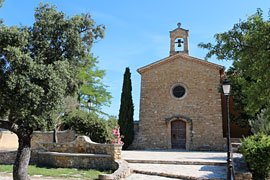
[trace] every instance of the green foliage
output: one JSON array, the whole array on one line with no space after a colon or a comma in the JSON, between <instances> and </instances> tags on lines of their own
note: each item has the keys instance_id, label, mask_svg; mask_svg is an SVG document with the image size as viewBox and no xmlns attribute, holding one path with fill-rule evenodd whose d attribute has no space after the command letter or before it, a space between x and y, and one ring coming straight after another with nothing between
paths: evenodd
<instances>
[{"instance_id":1,"label":"green foliage","mask_svg":"<svg viewBox=\"0 0 270 180\"><path fill-rule=\"evenodd\" d=\"M103 37L104 27L102 24L97 26L89 14L75 15L71 18L67 17L63 12L58 12L55 6L40 3L40 5L35 12L35 22L32 27L28 27L22 26L18 27L14 26L8 27L1 23L0 24L0 117L8 115L8 121L0 120L0 128L4 128L16 133L19 139L19 145L14 167L13 175L14 179L27 179L27 171L30 155L30 142L33 131L39 129L44 129L52 124L59 106L63 104L64 97L76 95L80 88L80 81L77 77L80 60L89 56L90 52L91 46L95 39Z\"/></svg>"},{"instance_id":2,"label":"green foliage","mask_svg":"<svg viewBox=\"0 0 270 180\"><path fill-rule=\"evenodd\" d=\"M101 106L110 104L110 101L111 97L110 93L106 91L107 86L103 84L102 79L103 79L105 74L105 70L101 70L97 67L98 61L92 54L89 54L88 56L80 60L79 67L79 71L77 77L83 82L82 86L80 90L80 103L85 104L85 106L90 98L94 105L91 109L104 114L101 110Z\"/></svg>"},{"instance_id":3,"label":"green foliage","mask_svg":"<svg viewBox=\"0 0 270 180\"><path fill-rule=\"evenodd\" d=\"M209 51L206 58L216 55L217 59L222 60L233 60L233 64L227 74L232 84L232 94L234 97L235 106L237 110L243 110L241 119L249 119L254 118L256 114L260 112L270 100L270 73L269 69L270 65L270 26L269 19L266 21L263 20L263 13L259 8L256 13L248 18L246 21L241 21L234 25L232 29L226 32L215 35L216 44L202 44L204 43L199 44L200 47L208 49Z\"/></svg>"},{"instance_id":4,"label":"green foliage","mask_svg":"<svg viewBox=\"0 0 270 180\"><path fill-rule=\"evenodd\" d=\"M78 92L80 83L76 76L78 73L78 67L80 60L89 56L91 45L96 38L103 37L104 26L100 25L96 26L94 21L89 14L76 15L69 18L62 12L58 12L55 6L40 4L35 13L35 24L31 27L15 27L17 26L8 27L3 24L0 27L0 99L0 116L9 113L9 121L18 125L18 127L30 130L41 129L46 128L50 120L59 106L62 104L66 96L71 96Z\"/></svg>"},{"instance_id":5,"label":"green foliage","mask_svg":"<svg viewBox=\"0 0 270 180\"><path fill-rule=\"evenodd\" d=\"M89 136L92 141L100 143L108 143L112 141L113 139L112 130L109 126L107 121L101 118L99 118L97 114L93 113L88 113L84 111L78 110L66 116L64 121L65 125L72 128L78 134Z\"/></svg>"},{"instance_id":6,"label":"green foliage","mask_svg":"<svg viewBox=\"0 0 270 180\"><path fill-rule=\"evenodd\" d=\"M5 0L0 0L0 8L1 8L3 3Z\"/></svg>"},{"instance_id":7,"label":"green foliage","mask_svg":"<svg viewBox=\"0 0 270 180\"><path fill-rule=\"evenodd\" d=\"M52 111L51 118L53 119L50 119L46 129L43 130L49 130L49 131L54 129L57 128L57 129L61 128L62 124L62 123L64 120L63 116L66 114L72 113L74 111L80 106L82 106L78 103L76 95L75 97L71 96L68 96L64 98L62 103L53 113Z\"/></svg>"},{"instance_id":8,"label":"green foliage","mask_svg":"<svg viewBox=\"0 0 270 180\"><path fill-rule=\"evenodd\" d=\"M117 116L109 116L109 119L107 120L108 124L111 129L115 129L115 127L119 127L118 120Z\"/></svg>"},{"instance_id":9,"label":"green foliage","mask_svg":"<svg viewBox=\"0 0 270 180\"><path fill-rule=\"evenodd\" d=\"M270 175L270 136L260 133L252 136L250 136L246 138L242 141L241 150L242 153L249 167L249 168L253 173L253 179L257 179L259 180L264 179L268 177L269 179Z\"/></svg>"},{"instance_id":10,"label":"green foliage","mask_svg":"<svg viewBox=\"0 0 270 180\"><path fill-rule=\"evenodd\" d=\"M120 127L120 134L124 136L125 137L121 140L124 142L123 149L127 149L129 145L131 145L134 138L134 124L133 120L134 108L132 97L132 93L131 74L129 68L126 68L124 75L123 85L122 90L121 99L121 103L119 113L119 118L118 123Z\"/></svg>"},{"instance_id":11,"label":"green foliage","mask_svg":"<svg viewBox=\"0 0 270 180\"><path fill-rule=\"evenodd\" d=\"M268 105L267 107L261 110L260 114L258 114L256 119L249 120L249 124L251 128L251 132L254 134L258 133L262 133L265 134L270 135L270 106Z\"/></svg>"}]
</instances>

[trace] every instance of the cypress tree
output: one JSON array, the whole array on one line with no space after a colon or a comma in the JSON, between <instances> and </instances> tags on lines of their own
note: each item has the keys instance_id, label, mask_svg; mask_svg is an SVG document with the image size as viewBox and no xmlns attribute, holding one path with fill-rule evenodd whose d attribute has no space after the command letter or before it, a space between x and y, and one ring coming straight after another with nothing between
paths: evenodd
<instances>
[{"instance_id":1,"label":"cypress tree","mask_svg":"<svg viewBox=\"0 0 270 180\"><path fill-rule=\"evenodd\" d=\"M121 103L119 113L119 118L118 123L120 127L120 134L124 136L123 140L122 141L124 142L123 149L127 149L129 145L131 145L134 138L134 124L133 120L134 108L132 97L132 93L131 76L130 69L127 67L124 74L123 84L121 98Z\"/></svg>"}]
</instances>

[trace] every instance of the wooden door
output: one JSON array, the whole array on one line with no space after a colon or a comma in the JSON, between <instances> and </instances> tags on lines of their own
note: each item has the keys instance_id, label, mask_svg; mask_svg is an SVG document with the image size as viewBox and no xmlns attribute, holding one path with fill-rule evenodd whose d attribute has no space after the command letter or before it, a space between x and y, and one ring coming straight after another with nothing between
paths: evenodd
<instances>
[{"instance_id":1,"label":"wooden door","mask_svg":"<svg viewBox=\"0 0 270 180\"><path fill-rule=\"evenodd\" d=\"M172 148L177 149L185 149L186 147L186 124L185 122L180 120L176 120L171 123L171 140Z\"/></svg>"}]
</instances>

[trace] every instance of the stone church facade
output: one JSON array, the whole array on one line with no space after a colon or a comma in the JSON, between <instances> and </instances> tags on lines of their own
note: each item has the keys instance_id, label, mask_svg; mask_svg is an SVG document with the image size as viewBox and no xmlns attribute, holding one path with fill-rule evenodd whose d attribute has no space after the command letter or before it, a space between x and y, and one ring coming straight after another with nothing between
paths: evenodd
<instances>
[{"instance_id":1,"label":"stone church facade","mask_svg":"<svg viewBox=\"0 0 270 180\"><path fill-rule=\"evenodd\" d=\"M189 31L181 28L180 22L177 28L170 32L171 45L170 56L138 69L141 76L141 85L139 125L133 144L133 148L138 149L173 149L200 150L223 150L225 143L223 136L222 117L221 94L219 90L222 76L224 72L224 67L219 65L196 58L189 55L188 42ZM176 51L175 43L184 48L180 51Z\"/></svg>"}]
</instances>

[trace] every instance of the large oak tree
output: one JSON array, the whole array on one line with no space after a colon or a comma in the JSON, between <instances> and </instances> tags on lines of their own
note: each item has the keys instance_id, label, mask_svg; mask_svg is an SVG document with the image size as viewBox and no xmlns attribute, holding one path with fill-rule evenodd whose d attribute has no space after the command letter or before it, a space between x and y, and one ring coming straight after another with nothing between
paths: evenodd
<instances>
[{"instance_id":1,"label":"large oak tree","mask_svg":"<svg viewBox=\"0 0 270 180\"><path fill-rule=\"evenodd\" d=\"M51 117L60 105L65 97L77 93L79 89L79 81L77 77L80 60L89 56L91 46L95 39L103 37L104 25L96 25L90 14L75 15L69 18L62 12L57 11L55 6L41 3L35 12L35 22L32 27L27 27L23 26L19 27L14 26L8 27L3 24L0 25L0 117L8 116L7 120L0 120L0 128L8 129L18 135L19 145L16 159L14 165L13 176L14 180L27 180L27 169L30 157L30 143L32 132L36 129L41 129L47 127Z\"/></svg>"}]
</instances>

